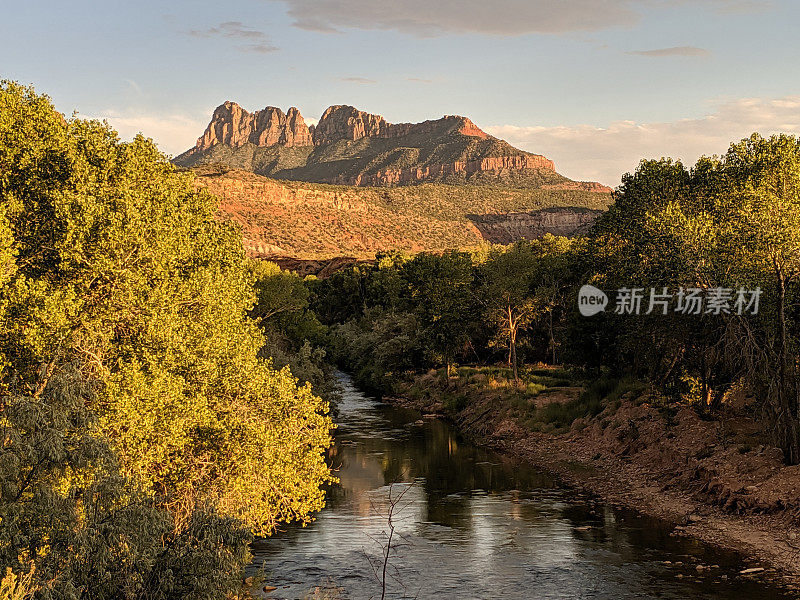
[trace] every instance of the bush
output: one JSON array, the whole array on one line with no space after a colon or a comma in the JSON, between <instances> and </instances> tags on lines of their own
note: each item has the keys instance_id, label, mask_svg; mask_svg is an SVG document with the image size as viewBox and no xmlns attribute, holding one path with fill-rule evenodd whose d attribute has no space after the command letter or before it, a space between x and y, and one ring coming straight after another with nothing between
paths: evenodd
<instances>
[{"instance_id":1,"label":"bush","mask_svg":"<svg viewBox=\"0 0 800 600\"><path fill-rule=\"evenodd\" d=\"M236 589L243 569L248 564L251 535L238 520L217 516L213 510L195 510L186 524L175 523L174 516L136 488L134 484L120 475L113 452L98 433L95 416L85 406L93 401L94 391L73 367L57 373L40 396L7 396L0 405L0 417L4 423L0 457L0 563L11 569L3 580L3 600L19 598L35 588L37 599L76 600L87 596L98 599L135 598L212 600Z\"/></svg>"},{"instance_id":2,"label":"bush","mask_svg":"<svg viewBox=\"0 0 800 600\"><path fill-rule=\"evenodd\" d=\"M577 398L564 403L554 402L538 408L533 416L534 422L552 424L556 429L568 429L577 418L589 419L598 415L608 406L619 402L622 396L629 393L636 395L641 393L645 387L643 383L633 378L625 378L619 379L604 375L589 384Z\"/></svg>"}]
</instances>

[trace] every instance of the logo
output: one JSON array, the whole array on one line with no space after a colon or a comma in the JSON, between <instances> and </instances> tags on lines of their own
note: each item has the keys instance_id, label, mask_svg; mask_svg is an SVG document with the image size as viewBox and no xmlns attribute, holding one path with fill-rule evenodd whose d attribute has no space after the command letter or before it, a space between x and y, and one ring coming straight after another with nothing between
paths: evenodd
<instances>
[{"instance_id":1,"label":"logo","mask_svg":"<svg viewBox=\"0 0 800 600\"><path fill-rule=\"evenodd\" d=\"M759 286L754 289L714 287L705 288L695 287L679 287L674 292L665 286L660 288L624 287L611 292L614 302L613 312L618 315L648 315L655 314L666 315L673 313L684 315L758 315L762 291ZM578 307L581 315L589 317L604 311L609 304L609 297L605 292L589 284L580 287L578 298Z\"/></svg>"},{"instance_id":2,"label":"logo","mask_svg":"<svg viewBox=\"0 0 800 600\"><path fill-rule=\"evenodd\" d=\"M581 315L588 317L603 311L608 303L608 297L603 291L591 285L582 285L579 291L578 298L578 308Z\"/></svg>"}]
</instances>

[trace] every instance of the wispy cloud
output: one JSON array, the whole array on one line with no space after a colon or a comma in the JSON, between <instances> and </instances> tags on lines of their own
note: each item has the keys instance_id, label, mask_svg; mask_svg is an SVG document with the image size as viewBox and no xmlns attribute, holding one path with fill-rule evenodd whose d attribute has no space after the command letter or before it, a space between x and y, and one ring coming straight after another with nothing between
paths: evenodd
<instances>
[{"instance_id":1,"label":"wispy cloud","mask_svg":"<svg viewBox=\"0 0 800 600\"><path fill-rule=\"evenodd\" d=\"M717 0L717 11L724 14L733 14L763 12L774 8L774 3L770 0Z\"/></svg>"},{"instance_id":2,"label":"wispy cloud","mask_svg":"<svg viewBox=\"0 0 800 600\"><path fill-rule=\"evenodd\" d=\"M596 30L619 25L624 26L634 23L639 17L630 7L631 0L572 0L568 3L561 0L496 0L490 3L483 0L463 0L455 5L451 2L431 2L427 0L395 0L391 2L375 2L371 0L275 0L288 4L288 14L295 19L294 25L300 28L324 33L339 32L345 29L363 29L396 30L418 36L432 36L456 33L480 33L496 35L517 35L527 33L559 33L569 31Z\"/></svg>"},{"instance_id":3,"label":"wispy cloud","mask_svg":"<svg viewBox=\"0 0 800 600\"><path fill-rule=\"evenodd\" d=\"M649 57L690 57L703 58L711 56L711 52L703 48L692 46L678 46L672 47L647 50L631 51L625 54Z\"/></svg>"},{"instance_id":4,"label":"wispy cloud","mask_svg":"<svg viewBox=\"0 0 800 600\"><path fill-rule=\"evenodd\" d=\"M207 38L218 37L239 40L247 43L240 44L237 48L242 51L248 52L265 53L273 52L279 49L271 43L266 33L249 27L238 21L227 21L215 26L202 30L190 30L188 34L195 37Z\"/></svg>"},{"instance_id":5,"label":"wispy cloud","mask_svg":"<svg viewBox=\"0 0 800 600\"><path fill-rule=\"evenodd\" d=\"M341 81L349 83L364 84L374 84L378 81L369 78L354 76L349 77L343 77L337 78Z\"/></svg>"},{"instance_id":6,"label":"wispy cloud","mask_svg":"<svg viewBox=\"0 0 800 600\"><path fill-rule=\"evenodd\" d=\"M429 79L414 77L409 77L408 76L407 81L419 83L424 83L426 84L433 83L433 80Z\"/></svg>"},{"instance_id":7,"label":"wispy cloud","mask_svg":"<svg viewBox=\"0 0 800 600\"><path fill-rule=\"evenodd\" d=\"M489 133L527 150L543 154L554 160L559 171L572 178L596 180L609 185L618 185L622 174L634 170L640 159L667 156L681 159L690 164L694 163L699 156L724 153L731 142L739 140L755 132L765 135L781 132L800 135L800 95L780 98L747 98L718 103L709 114L699 118L662 122L639 123L632 121L619 121L604 127L589 125L547 127L537 126L520 127L511 125L482 127Z\"/></svg>"},{"instance_id":8,"label":"wispy cloud","mask_svg":"<svg viewBox=\"0 0 800 600\"><path fill-rule=\"evenodd\" d=\"M135 80L129 79L123 79L127 85L128 89L129 89L138 95L142 95L142 89Z\"/></svg>"}]
</instances>

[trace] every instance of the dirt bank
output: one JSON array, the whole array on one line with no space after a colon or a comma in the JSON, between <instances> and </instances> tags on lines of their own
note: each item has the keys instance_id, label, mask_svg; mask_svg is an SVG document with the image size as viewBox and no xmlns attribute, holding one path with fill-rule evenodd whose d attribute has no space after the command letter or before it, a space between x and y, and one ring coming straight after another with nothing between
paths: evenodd
<instances>
[{"instance_id":1,"label":"dirt bank","mask_svg":"<svg viewBox=\"0 0 800 600\"><path fill-rule=\"evenodd\" d=\"M768 571L759 575L780 578L794 590L800 589L800 466L784 467L779 450L757 443L753 421L745 417L706 421L688 406L659 404L645 397L633 401L625 397L609 405L592 420L577 419L569 432L547 433L532 431L513 403L502 401L502 394L478 392L462 385L456 390L459 396L469 395L469 402L441 402L436 394L395 397L388 401L451 419L470 440L523 459L556 474L563 482L598 495L609 503L627 507L675 523L674 535L691 536L715 545L740 552L753 560L753 567L764 566ZM443 393L456 384L429 377L422 385L440 386Z\"/></svg>"}]
</instances>

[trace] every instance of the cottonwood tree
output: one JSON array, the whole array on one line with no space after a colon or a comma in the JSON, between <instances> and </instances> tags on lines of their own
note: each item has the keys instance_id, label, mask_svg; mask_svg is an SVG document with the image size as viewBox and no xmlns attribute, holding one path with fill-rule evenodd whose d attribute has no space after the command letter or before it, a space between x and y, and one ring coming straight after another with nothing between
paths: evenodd
<instances>
[{"instance_id":1,"label":"cottonwood tree","mask_svg":"<svg viewBox=\"0 0 800 600\"><path fill-rule=\"evenodd\" d=\"M690 172L668 160L644 162L634 175L627 175L617 197L618 207L601 218L590 245L603 259L607 281L657 285L740 288L763 289L759 315L740 315L734 310L711 317L705 314L637 322L631 325L634 340L649 343L662 357L665 353L656 338L676 347L682 366L700 372L702 404L718 405L727 387L742 377L763 401L770 431L790 464L800 462L800 430L798 426L797 333L791 309L797 294L800 275L800 149L795 137L782 135L765 139L755 134L732 147L722 158L701 158ZM659 197L652 192L662 185L665 192ZM653 353L645 347L641 354Z\"/></svg>"},{"instance_id":2,"label":"cottonwood tree","mask_svg":"<svg viewBox=\"0 0 800 600\"><path fill-rule=\"evenodd\" d=\"M719 166L728 192L720 197L718 210L723 236L721 245L733 266L732 272L737 279L751 286L760 285L767 293L764 317L759 323L765 330L763 335L747 336L751 340L756 340L756 355L748 351L748 356L758 358L749 364L748 374L766 393L767 405L775 439L784 451L787 461L793 464L800 462L800 426L798 422L797 339L791 308L797 300L800 280L800 143L794 136L780 135L766 139L755 135L732 146Z\"/></svg>"},{"instance_id":3,"label":"cottonwood tree","mask_svg":"<svg viewBox=\"0 0 800 600\"><path fill-rule=\"evenodd\" d=\"M140 136L124 144L106 124L60 116L45 97L11 82L0 86L0 307L0 393L40 397L63 364L77 364L82 377L98 385L98 393L91 407L98 415L98 432L109 440L124 474L173 512L177 527L188 526L195 508L209 504L264 534L272 531L280 521L306 520L325 503L320 485L331 479L322 451L330 445L328 407L306 386L298 386L288 369L278 371L258 354L265 341L248 312L256 301L238 229L215 219L216 200L193 186L191 175L178 172L153 143Z\"/></svg>"},{"instance_id":4,"label":"cottonwood tree","mask_svg":"<svg viewBox=\"0 0 800 600\"><path fill-rule=\"evenodd\" d=\"M470 326L476 306L475 296L472 289L473 279L472 261L468 253L450 251L441 255L422 253L402 265L401 272L407 283L407 296L423 330L423 334L430 354L440 356L444 364L446 378L450 377L451 367L455 357L469 339Z\"/></svg>"},{"instance_id":5,"label":"cottonwood tree","mask_svg":"<svg viewBox=\"0 0 800 600\"><path fill-rule=\"evenodd\" d=\"M483 283L480 294L487 307L489 315L507 341L508 349L507 363L512 370L515 383L519 381L517 353L517 341L520 330L530 324L546 310L547 300L534 294L534 287L538 281L539 269L538 261L540 257L531 244L524 242L518 242L505 251L500 251L489 257L482 266Z\"/></svg>"}]
</instances>

